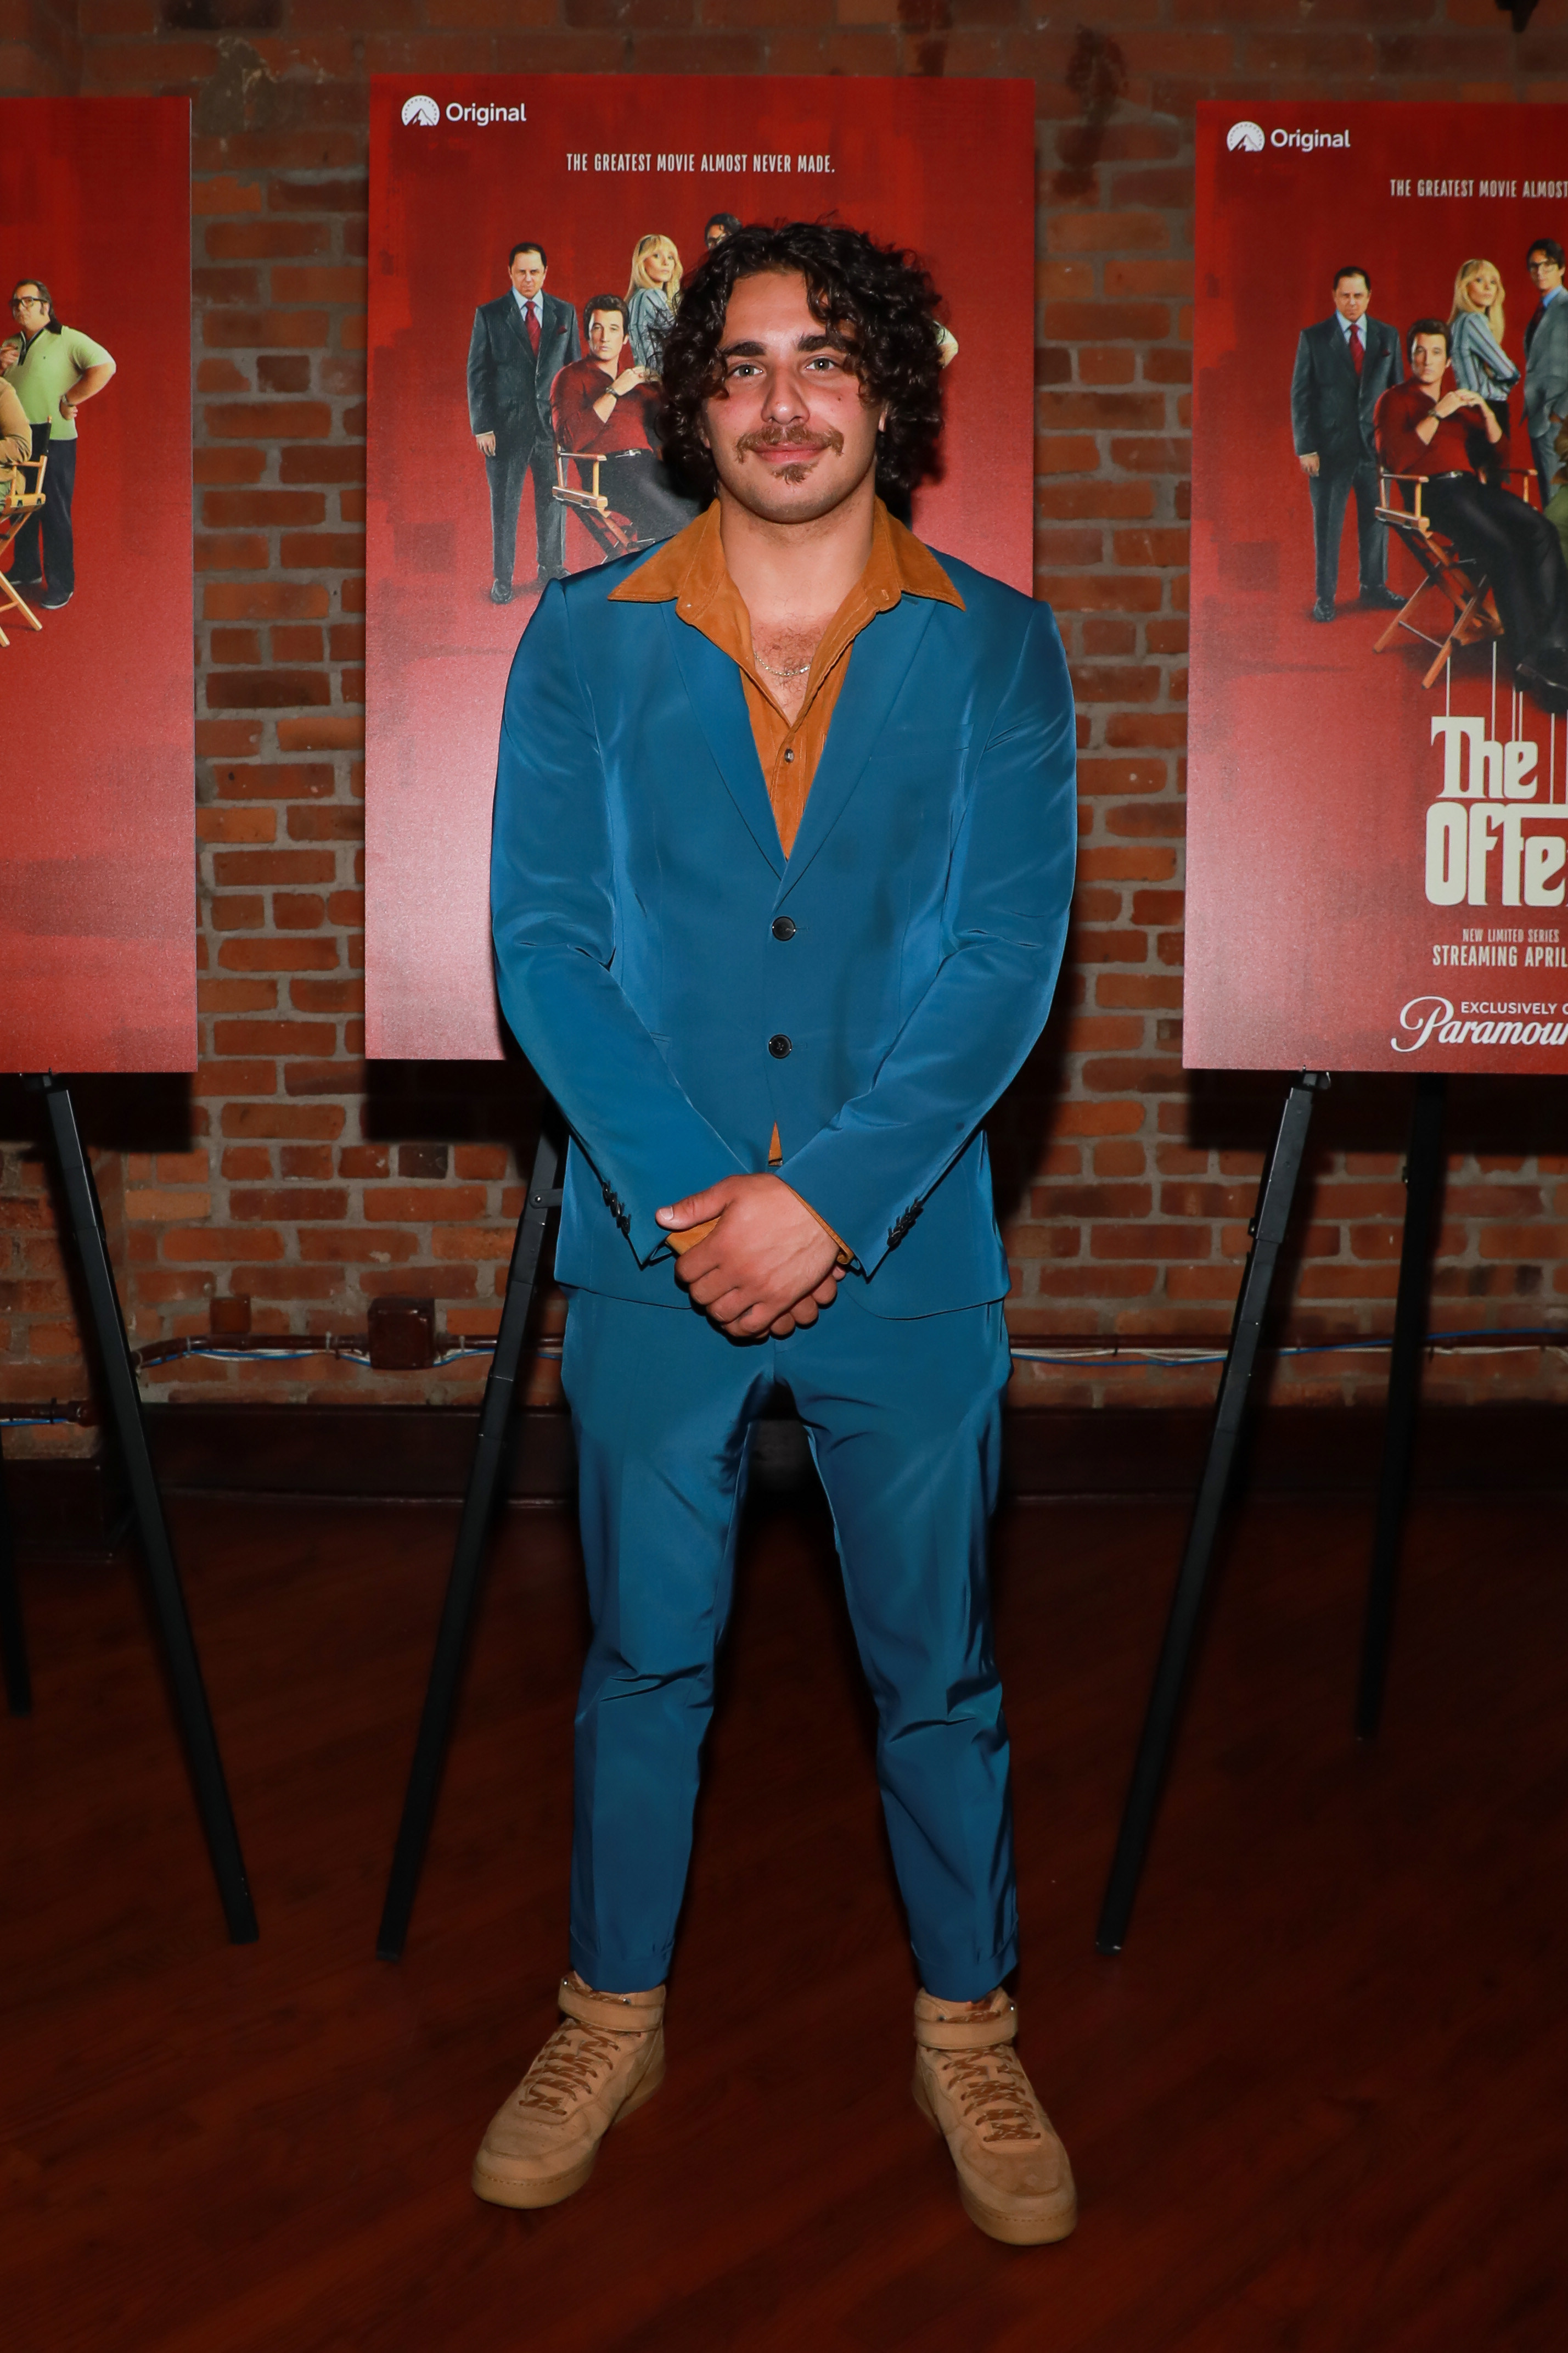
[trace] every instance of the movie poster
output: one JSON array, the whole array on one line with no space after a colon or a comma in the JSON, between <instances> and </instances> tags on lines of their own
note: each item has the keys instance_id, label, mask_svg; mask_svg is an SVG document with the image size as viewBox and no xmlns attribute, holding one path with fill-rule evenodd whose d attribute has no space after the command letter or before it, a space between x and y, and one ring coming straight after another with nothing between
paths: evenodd
<instances>
[{"instance_id":1,"label":"movie poster","mask_svg":"<svg viewBox=\"0 0 1568 2353\"><path fill-rule=\"evenodd\" d=\"M1029 591L1032 576L1034 230L1033 85L1019 80L561 77L377 78L373 83L369 353L367 938L369 1051L379 1057L495 1058L503 1050L489 949L488 854L497 739L509 661L548 574L597 565L679 530L696 510L666 475L655 446L658 338L707 243L738 221L830 216L917 252L944 296L945 473L916 496L912 525L931 543ZM617 447L595 456L595 402L614 383Z\"/></svg>"},{"instance_id":2,"label":"movie poster","mask_svg":"<svg viewBox=\"0 0 1568 2353\"><path fill-rule=\"evenodd\" d=\"M14 1071L189 1071L195 1061L188 100L173 99L34 98L0 100L0 1068Z\"/></svg>"},{"instance_id":3,"label":"movie poster","mask_svg":"<svg viewBox=\"0 0 1568 2353\"><path fill-rule=\"evenodd\" d=\"M1344 103L1199 107L1185 1060L1189 1066L1526 1072L1568 1071L1568 178L1561 107Z\"/></svg>"}]
</instances>

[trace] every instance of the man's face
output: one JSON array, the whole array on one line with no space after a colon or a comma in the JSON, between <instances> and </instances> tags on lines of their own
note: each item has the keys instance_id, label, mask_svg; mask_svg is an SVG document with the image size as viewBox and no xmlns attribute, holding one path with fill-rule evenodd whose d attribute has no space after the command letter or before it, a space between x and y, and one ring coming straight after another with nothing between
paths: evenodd
<instances>
[{"instance_id":1,"label":"man's face","mask_svg":"<svg viewBox=\"0 0 1568 2353\"><path fill-rule=\"evenodd\" d=\"M618 311L595 311L590 313L587 324L587 338L591 356L612 373L616 372L616 364L625 341L625 329Z\"/></svg>"},{"instance_id":2,"label":"man's face","mask_svg":"<svg viewBox=\"0 0 1568 2353\"><path fill-rule=\"evenodd\" d=\"M37 333L49 320L49 305L39 296L36 282L23 280L15 290L10 302L11 316L17 325L28 336Z\"/></svg>"},{"instance_id":3,"label":"man's face","mask_svg":"<svg viewBox=\"0 0 1568 2353\"><path fill-rule=\"evenodd\" d=\"M1343 276L1336 281L1333 291L1335 308L1347 322L1353 323L1364 316L1370 301L1370 291L1366 280L1358 273Z\"/></svg>"},{"instance_id":4,"label":"man's face","mask_svg":"<svg viewBox=\"0 0 1568 2353\"><path fill-rule=\"evenodd\" d=\"M1411 373L1424 389L1434 392L1440 382L1447 362L1447 348L1446 339L1440 335L1419 334L1414 338L1410 350Z\"/></svg>"},{"instance_id":5,"label":"man's face","mask_svg":"<svg viewBox=\"0 0 1568 2353\"><path fill-rule=\"evenodd\" d=\"M722 394L704 405L704 428L721 484L740 505L766 521L804 523L831 512L851 496L875 467L876 438L885 410L865 400L847 350L825 329L810 310L805 279L797 273L767 273L742 279L734 287L726 312L720 354L725 370Z\"/></svg>"},{"instance_id":6,"label":"man's face","mask_svg":"<svg viewBox=\"0 0 1568 2353\"><path fill-rule=\"evenodd\" d=\"M1541 248L1533 248L1528 258L1528 271L1538 295L1543 297L1563 286L1563 269L1562 265L1554 261Z\"/></svg>"},{"instance_id":7,"label":"man's face","mask_svg":"<svg viewBox=\"0 0 1568 2353\"><path fill-rule=\"evenodd\" d=\"M708 249L711 250L723 242L728 233L726 227L721 222L714 221L707 228L705 234L705 242Z\"/></svg>"},{"instance_id":8,"label":"man's face","mask_svg":"<svg viewBox=\"0 0 1568 2353\"><path fill-rule=\"evenodd\" d=\"M545 281L546 265L537 248L527 248L519 251L510 264L510 275L512 287L525 301L540 293Z\"/></svg>"}]
</instances>

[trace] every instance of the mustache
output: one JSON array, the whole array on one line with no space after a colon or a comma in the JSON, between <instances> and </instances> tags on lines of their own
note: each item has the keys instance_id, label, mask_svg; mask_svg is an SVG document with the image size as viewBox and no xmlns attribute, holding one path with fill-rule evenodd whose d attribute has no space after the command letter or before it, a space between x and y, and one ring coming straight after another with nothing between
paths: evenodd
<instances>
[{"instance_id":1,"label":"mustache","mask_svg":"<svg viewBox=\"0 0 1568 2353\"><path fill-rule=\"evenodd\" d=\"M844 448L843 435L831 427L813 432L799 425L784 429L776 427L763 428L742 435L736 444L738 452L787 448L799 449L804 453L829 450L838 454Z\"/></svg>"}]
</instances>

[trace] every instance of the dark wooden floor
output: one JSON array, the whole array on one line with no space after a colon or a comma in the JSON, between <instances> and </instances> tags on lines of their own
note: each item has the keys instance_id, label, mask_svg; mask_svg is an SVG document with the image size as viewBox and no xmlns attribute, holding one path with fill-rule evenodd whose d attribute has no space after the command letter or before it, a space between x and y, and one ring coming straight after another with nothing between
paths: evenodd
<instances>
[{"instance_id":1,"label":"dark wooden floor","mask_svg":"<svg viewBox=\"0 0 1568 2353\"><path fill-rule=\"evenodd\" d=\"M501 1535L429 1870L403 1966L371 1957L384 1873L453 1523L446 1511L203 1502L175 1524L264 1929L258 1947L226 1947L127 1565L27 1577L38 1712L0 1725L0 2337L10 2353L446 2353L446 2348L931 2348L1204 2353L1283 2348L1479 2353L1568 2345L1563 2189L1568 2103L1568 1591L1556 1502L1418 1510L1384 1738L1358 1752L1347 1731L1367 1514L1352 1504L1269 1503L1241 1520L1131 1943L1115 1964L1092 1955L1092 1926L1184 1514L1148 1503L1018 1508L999 1533L998 1625L1013 1725L1026 1949L1019 1983L1025 2056L1075 2157L1084 2207L1079 2236L1059 2249L1009 2251L973 2232L908 2092L910 1981L824 1525L808 1507L773 1504L752 1524L669 2017L670 2076L658 2100L610 2140L588 2189L552 2213L510 2216L471 2200L467 2167L482 2125L550 2024L564 1937L570 1710L582 1633L570 1525L551 1509L512 1513Z\"/></svg>"}]
</instances>

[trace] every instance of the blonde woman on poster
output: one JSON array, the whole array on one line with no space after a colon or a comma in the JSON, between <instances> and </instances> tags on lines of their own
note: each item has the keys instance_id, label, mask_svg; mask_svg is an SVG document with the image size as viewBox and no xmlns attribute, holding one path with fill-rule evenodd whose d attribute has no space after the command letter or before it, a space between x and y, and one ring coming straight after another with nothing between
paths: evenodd
<instances>
[{"instance_id":1,"label":"blonde woman on poster","mask_svg":"<svg viewBox=\"0 0 1568 2353\"><path fill-rule=\"evenodd\" d=\"M1450 322L1451 363L1456 382L1461 389L1479 395L1489 405L1502 430L1504 464L1510 428L1509 396L1521 380L1522 371L1509 359L1503 347L1505 291L1500 271L1489 260L1479 259L1464 261L1456 278Z\"/></svg>"},{"instance_id":2,"label":"blonde woman on poster","mask_svg":"<svg viewBox=\"0 0 1568 2353\"><path fill-rule=\"evenodd\" d=\"M627 295L629 339L637 363L651 378L658 375L663 346L673 322L682 284L680 256L672 239L658 233L641 237L634 249Z\"/></svg>"}]
</instances>

